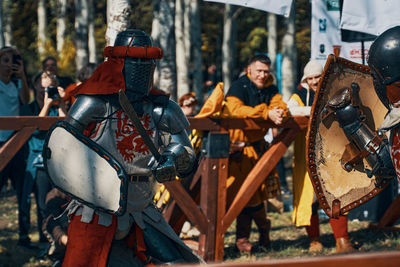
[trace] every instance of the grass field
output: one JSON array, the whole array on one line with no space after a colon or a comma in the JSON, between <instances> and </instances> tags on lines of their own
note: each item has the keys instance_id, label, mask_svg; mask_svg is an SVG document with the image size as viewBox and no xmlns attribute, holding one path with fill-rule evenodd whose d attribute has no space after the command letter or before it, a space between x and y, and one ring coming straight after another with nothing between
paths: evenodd
<instances>
[{"instance_id":1,"label":"grass field","mask_svg":"<svg viewBox=\"0 0 400 267\"><path fill-rule=\"evenodd\" d=\"M308 238L307 240L305 229L294 227L291 222L290 212L282 213L269 213L268 216L272 222L271 241L272 239L272 248L268 250L260 248L250 255L239 254L236 250L234 244L235 240L234 229L235 222L228 230L225 237L225 262L246 262L270 259L308 257L327 255L332 255L335 250L335 241L333 237L328 219L321 219L321 237L324 248L322 252L317 254L310 254L308 251ZM0 267L13 266L52 266L51 260L47 259L40 261L36 259L37 251L31 252L22 249L16 246L18 238L17 231L18 227L17 216L17 207L15 194L9 193L0 197ZM375 232L368 229L368 222L351 221L349 225L350 236L360 252L400 250L400 232ZM31 212L32 222L32 228L31 237L34 243L38 241L38 237L35 213L36 208L33 204ZM255 225L253 223L252 234L250 240L256 244L258 236Z\"/></svg>"}]
</instances>

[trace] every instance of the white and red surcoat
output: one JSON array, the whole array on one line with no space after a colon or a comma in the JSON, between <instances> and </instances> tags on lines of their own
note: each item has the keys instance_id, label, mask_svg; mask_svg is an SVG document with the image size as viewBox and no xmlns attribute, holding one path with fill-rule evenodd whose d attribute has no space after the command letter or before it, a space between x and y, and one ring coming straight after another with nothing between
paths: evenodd
<instances>
[{"instance_id":1,"label":"white and red surcoat","mask_svg":"<svg viewBox=\"0 0 400 267\"><path fill-rule=\"evenodd\" d=\"M106 103L107 111L103 116L108 118L96 124L89 137L98 144L111 153L114 157L123 167L128 175L147 176L151 176L151 171L148 165L152 155L141 137L135 129L134 125L125 112L109 103ZM130 217L131 215L140 227L144 227L141 212L152 202L153 191L151 182L135 182L128 185L128 200L126 213L122 216L118 216L118 231L125 232L129 230L131 224ZM144 127L158 149L160 140L168 133L158 131L155 126L152 116L154 107L152 103L147 103L143 105L144 113L141 117L141 121ZM82 205L75 214L82 215L82 222L90 222L93 217L94 210L88 206ZM96 212L99 216L99 224L106 226L110 225L112 221L112 216L102 212Z\"/></svg>"}]
</instances>

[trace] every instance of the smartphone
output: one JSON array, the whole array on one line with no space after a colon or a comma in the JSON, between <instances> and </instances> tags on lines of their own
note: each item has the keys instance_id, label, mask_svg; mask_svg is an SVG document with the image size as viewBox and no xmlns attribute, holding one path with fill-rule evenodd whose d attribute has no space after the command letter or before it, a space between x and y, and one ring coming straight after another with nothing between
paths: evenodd
<instances>
[{"instance_id":1,"label":"smartphone","mask_svg":"<svg viewBox=\"0 0 400 267\"><path fill-rule=\"evenodd\" d=\"M45 87L45 91L48 93L48 97L53 99L56 100L60 98L60 97L57 87L54 86L50 86L46 88Z\"/></svg>"},{"instance_id":2,"label":"smartphone","mask_svg":"<svg viewBox=\"0 0 400 267\"><path fill-rule=\"evenodd\" d=\"M16 54L14 54L12 59L13 63L14 64L18 64L19 65L20 64L19 60L22 60L22 57L20 55Z\"/></svg>"}]
</instances>

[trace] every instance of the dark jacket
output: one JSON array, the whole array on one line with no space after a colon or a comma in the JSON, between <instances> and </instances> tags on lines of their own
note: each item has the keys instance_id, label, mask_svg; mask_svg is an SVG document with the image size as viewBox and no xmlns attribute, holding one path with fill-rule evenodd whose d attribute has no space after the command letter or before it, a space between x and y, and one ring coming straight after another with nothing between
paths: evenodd
<instances>
[{"instance_id":1,"label":"dark jacket","mask_svg":"<svg viewBox=\"0 0 400 267\"><path fill-rule=\"evenodd\" d=\"M274 85L270 85L260 90L255 85L246 75L244 75L234 82L230 88L226 96L233 96L239 98L245 105L249 106L254 107L262 103L269 105L272 98L275 95L279 92L278 88Z\"/></svg>"}]
</instances>

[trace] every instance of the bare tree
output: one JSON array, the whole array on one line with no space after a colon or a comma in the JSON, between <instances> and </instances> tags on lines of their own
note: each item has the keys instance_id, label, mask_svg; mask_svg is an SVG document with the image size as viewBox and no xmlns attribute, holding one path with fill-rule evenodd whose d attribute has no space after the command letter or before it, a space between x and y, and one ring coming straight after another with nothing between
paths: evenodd
<instances>
[{"instance_id":1,"label":"bare tree","mask_svg":"<svg viewBox=\"0 0 400 267\"><path fill-rule=\"evenodd\" d=\"M58 54L60 55L62 50L64 46L65 37L66 29L66 16L67 0L58 0L57 3L57 36L56 34L57 50Z\"/></svg>"},{"instance_id":2,"label":"bare tree","mask_svg":"<svg viewBox=\"0 0 400 267\"><path fill-rule=\"evenodd\" d=\"M77 70L81 69L84 65L88 63L88 0L75 0L75 35L76 57L76 68Z\"/></svg>"},{"instance_id":3,"label":"bare tree","mask_svg":"<svg viewBox=\"0 0 400 267\"><path fill-rule=\"evenodd\" d=\"M130 24L129 18L131 11L130 0L107 0L107 19L106 42L106 46L113 45L117 34L120 32L129 28Z\"/></svg>"},{"instance_id":4,"label":"bare tree","mask_svg":"<svg viewBox=\"0 0 400 267\"><path fill-rule=\"evenodd\" d=\"M176 58L177 84L177 96L178 98L183 95L189 92L188 69L188 64L186 56L185 45L184 22L184 18L185 0L175 0L175 24Z\"/></svg>"},{"instance_id":5,"label":"bare tree","mask_svg":"<svg viewBox=\"0 0 400 267\"><path fill-rule=\"evenodd\" d=\"M94 13L94 4L93 0L88 0L88 40L89 58L89 62L93 63L97 63L96 52L96 44L95 35L94 18L95 14Z\"/></svg>"},{"instance_id":6,"label":"bare tree","mask_svg":"<svg viewBox=\"0 0 400 267\"><path fill-rule=\"evenodd\" d=\"M268 55L271 60L271 68L273 72L277 69L275 68L277 49L277 16L273 13L268 13L267 23L268 33Z\"/></svg>"},{"instance_id":7,"label":"bare tree","mask_svg":"<svg viewBox=\"0 0 400 267\"><path fill-rule=\"evenodd\" d=\"M191 35L193 52L192 56L193 64L193 89L199 102L199 106L202 106L202 101L204 96L203 87L204 82L203 78L202 63L202 54L201 47L202 45L201 32L200 15L199 0L192 0L190 4L191 28Z\"/></svg>"},{"instance_id":8,"label":"bare tree","mask_svg":"<svg viewBox=\"0 0 400 267\"><path fill-rule=\"evenodd\" d=\"M0 0L0 47L4 47L5 45L5 43L3 31L3 2L4 1Z\"/></svg>"},{"instance_id":9,"label":"bare tree","mask_svg":"<svg viewBox=\"0 0 400 267\"><path fill-rule=\"evenodd\" d=\"M177 100L176 77L175 45L174 24L174 1L168 0L153 0L153 16L152 31L151 35L155 46L162 48L164 56L161 60L157 61L157 67L154 76L154 85L170 94L173 100Z\"/></svg>"},{"instance_id":10,"label":"bare tree","mask_svg":"<svg viewBox=\"0 0 400 267\"><path fill-rule=\"evenodd\" d=\"M39 0L38 3L37 11L38 19L38 47L39 57L43 57L45 50L46 39L47 25L47 14L45 4L45 0Z\"/></svg>"},{"instance_id":11,"label":"bare tree","mask_svg":"<svg viewBox=\"0 0 400 267\"><path fill-rule=\"evenodd\" d=\"M10 0L4 0L4 4L3 5L4 9L3 16L3 25L4 42L6 46L11 46L13 42L12 34L12 30L11 25L12 24L11 17L11 4L12 4Z\"/></svg>"},{"instance_id":12,"label":"bare tree","mask_svg":"<svg viewBox=\"0 0 400 267\"><path fill-rule=\"evenodd\" d=\"M234 69L234 55L235 49L236 31L236 27L235 18L238 15L235 15L236 7L231 5L225 4L224 23L223 35L222 48L222 76L224 84L224 91L227 92L231 85L232 79L232 73Z\"/></svg>"},{"instance_id":13,"label":"bare tree","mask_svg":"<svg viewBox=\"0 0 400 267\"><path fill-rule=\"evenodd\" d=\"M296 87L297 71L297 64L296 66L297 58L296 46L295 25L295 8L293 5L291 11L289 18L286 19L287 30L282 40L282 71L283 69L282 78L282 92L284 100L288 100L293 91Z\"/></svg>"}]
</instances>

